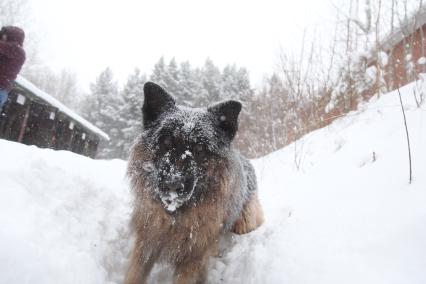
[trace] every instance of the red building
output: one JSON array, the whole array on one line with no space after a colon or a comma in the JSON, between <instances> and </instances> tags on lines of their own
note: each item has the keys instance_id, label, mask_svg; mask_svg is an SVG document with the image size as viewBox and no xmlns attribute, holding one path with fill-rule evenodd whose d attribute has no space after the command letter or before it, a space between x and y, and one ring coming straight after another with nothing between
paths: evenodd
<instances>
[{"instance_id":1,"label":"red building","mask_svg":"<svg viewBox=\"0 0 426 284\"><path fill-rule=\"evenodd\" d=\"M419 78L417 74L426 72L426 43L425 39L426 33L426 10L418 13L409 20L403 23L400 27L393 30L388 37L385 38L380 45L380 49L387 54L387 63L384 68L384 77L387 89L390 91L395 89ZM375 61L368 65L376 65Z\"/></svg>"}]
</instances>

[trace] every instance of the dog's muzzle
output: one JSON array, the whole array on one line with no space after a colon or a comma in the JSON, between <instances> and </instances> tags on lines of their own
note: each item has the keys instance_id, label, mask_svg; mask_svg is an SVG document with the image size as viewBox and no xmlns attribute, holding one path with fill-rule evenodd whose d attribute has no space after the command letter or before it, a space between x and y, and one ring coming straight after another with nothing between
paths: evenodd
<instances>
[{"instance_id":1,"label":"dog's muzzle","mask_svg":"<svg viewBox=\"0 0 426 284\"><path fill-rule=\"evenodd\" d=\"M196 186L197 180L193 178L190 178L183 182L180 180L173 180L165 181L162 188L160 192L160 198L166 210L170 213L174 212L188 201L189 201L193 194Z\"/></svg>"}]
</instances>

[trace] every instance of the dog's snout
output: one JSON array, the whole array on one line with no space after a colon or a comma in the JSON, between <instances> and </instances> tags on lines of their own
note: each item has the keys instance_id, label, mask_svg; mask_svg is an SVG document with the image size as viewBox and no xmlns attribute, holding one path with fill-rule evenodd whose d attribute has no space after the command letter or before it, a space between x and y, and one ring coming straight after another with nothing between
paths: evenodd
<instances>
[{"instance_id":1,"label":"dog's snout","mask_svg":"<svg viewBox=\"0 0 426 284\"><path fill-rule=\"evenodd\" d=\"M182 182L178 181L168 181L170 182L166 182L166 187L168 191L172 191L179 192L183 191L184 187L184 184Z\"/></svg>"}]
</instances>

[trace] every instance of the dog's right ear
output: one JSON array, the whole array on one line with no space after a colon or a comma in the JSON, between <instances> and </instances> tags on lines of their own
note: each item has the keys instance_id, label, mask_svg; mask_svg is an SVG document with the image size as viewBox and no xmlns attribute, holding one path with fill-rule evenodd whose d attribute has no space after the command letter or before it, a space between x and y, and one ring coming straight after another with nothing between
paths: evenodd
<instances>
[{"instance_id":1,"label":"dog's right ear","mask_svg":"<svg viewBox=\"0 0 426 284\"><path fill-rule=\"evenodd\" d=\"M142 108L143 120L143 124L144 128L148 128L162 113L169 111L175 108L175 101L172 96L167 93L163 88L156 84L152 82L146 82L144 85L144 103Z\"/></svg>"}]
</instances>

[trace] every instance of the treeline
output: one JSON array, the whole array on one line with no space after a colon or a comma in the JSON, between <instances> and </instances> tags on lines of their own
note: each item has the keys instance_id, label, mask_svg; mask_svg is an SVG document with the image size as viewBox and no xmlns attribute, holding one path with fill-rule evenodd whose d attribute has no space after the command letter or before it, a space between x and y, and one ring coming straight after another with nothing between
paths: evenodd
<instances>
[{"instance_id":1,"label":"treeline","mask_svg":"<svg viewBox=\"0 0 426 284\"><path fill-rule=\"evenodd\" d=\"M298 138L303 134L321 125L313 125L313 121L317 121L320 114L318 110L326 108L323 100L305 96L301 93L297 94L290 91L282 78L275 74L266 80L261 90L254 90L250 81L249 72L244 68L233 65L228 65L221 69L215 65L211 59L207 59L202 67L192 67L189 62L177 62L173 59L166 63L163 57L153 67L152 74L148 77L137 69L130 75L123 87L119 88L113 76L112 70L108 68L102 72L91 86L91 92L82 101L81 112L87 119L108 133L112 140L100 146L98 158L126 158L133 141L140 132L142 127L141 110L143 99L143 85L148 80L158 83L171 93L176 99L178 104L190 107L204 107L219 101L233 99L241 101L244 105L240 118L240 129L236 139L237 146L241 152L251 158L259 157L284 146Z\"/></svg>"},{"instance_id":2,"label":"treeline","mask_svg":"<svg viewBox=\"0 0 426 284\"><path fill-rule=\"evenodd\" d=\"M248 71L244 68L238 68L234 65L228 65L221 71L209 58L201 68L193 68L189 62L178 63L173 59L166 63L163 57L154 65L152 74L148 77L137 69L130 75L123 87L119 88L113 76L113 71L109 67L100 74L90 88L91 92L82 100L81 111L84 117L108 133L112 139L100 147L98 158L126 158L132 143L136 136L140 133L142 125L141 110L143 99L143 85L148 79L161 85L176 98L178 104L191 107L202 107L221 100L232 99L240 100L245 104L249 105L254 95L254 91L251 86ZM247 117L249 111L245 110Z\"/></svg>"}]
</instances>

